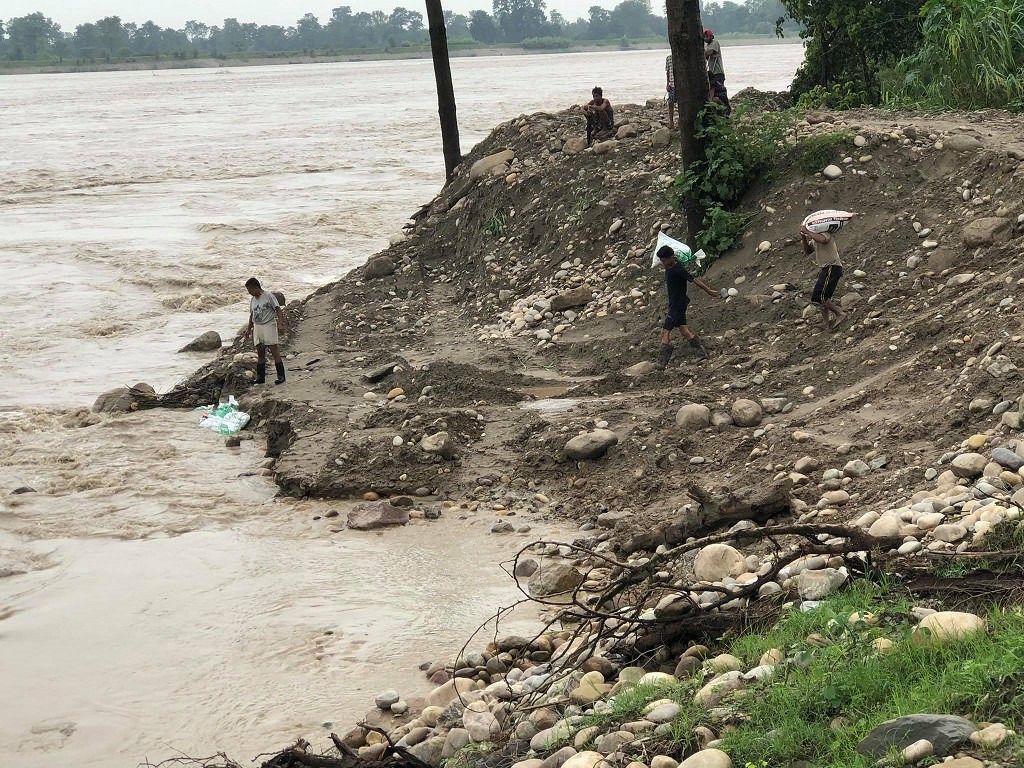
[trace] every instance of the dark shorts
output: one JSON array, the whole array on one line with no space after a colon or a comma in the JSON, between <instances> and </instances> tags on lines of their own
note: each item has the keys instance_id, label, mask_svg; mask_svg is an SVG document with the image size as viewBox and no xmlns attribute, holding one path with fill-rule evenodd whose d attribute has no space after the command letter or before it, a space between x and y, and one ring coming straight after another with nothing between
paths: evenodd
<instances>
[{"instance_id":1,"label":"dark shorts","mask_svg":"<svg viewBox=\"0 0 1024 768\"><path fill-rule=\"evenodd\" d=\"M668 98L668 102L670 105L675 104L676 99L675 90L676 89L672 88L667 90Z\"/></svg>"},{"instance_id":2,"label":"dark shorts","mask_svg":"<svg viewBox=\"0 0 1024 768\"><path fill-rule=\"evenodd\" d=\"M672 330L679 327L687 325L687 320L686 313L688 304L681 307L670 307L663 323L663 330Z\"/></svg>"},{"instance_id":3,"label":"dark shorts","mask_svg":"<svg viewBox=\"0 0 1024 768\"><path fill-rule=\"evenodd\" d=\"M843 274L842 266L825 266L820 270L811 298L812 303L818 304L831 299Z\"/></svg>"}]
</instances>

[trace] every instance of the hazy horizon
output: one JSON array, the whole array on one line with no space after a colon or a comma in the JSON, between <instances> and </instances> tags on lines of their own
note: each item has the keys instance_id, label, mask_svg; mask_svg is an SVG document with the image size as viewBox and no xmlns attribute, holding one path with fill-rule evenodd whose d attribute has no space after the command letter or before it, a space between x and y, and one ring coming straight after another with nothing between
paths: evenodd
<instances>
[{"instance_id":1,"label":"hazy horizon","mask_svg":"<svg viewBox=\"0 0 1024 768\"><path fill-rule=\"evenodd\" d=\"M304 0L286 5L265 0L222 0L216 3L205 0L184 0L171 4L163 0L138 0L130 4L121 0L68 0L62 2L51 0L5 0L0 16L4 20L40 11L68 32L74 32L76 25L93 22L106 16L119 16L123 22L143 23L150 20L159 26L180 29L191 19L211 25L220 25L225 18L236 18L241 22L255 22L260 25L292 26L306 13L313 13L323 24L329 20L333 9L348 4L353 12L381 10L389 12L398 6L425 13L423 2L404 2L397 0ZM558 0L547 4L547 13L557 9L569 21L589 17L589 8L596 4L611 10L620 0ZM490 0L442 0L443 9L468 15L471 10L493 11ZM660 15L664 8L657 2L652 2L652 10Z\"/></svg>"}]
</instances>

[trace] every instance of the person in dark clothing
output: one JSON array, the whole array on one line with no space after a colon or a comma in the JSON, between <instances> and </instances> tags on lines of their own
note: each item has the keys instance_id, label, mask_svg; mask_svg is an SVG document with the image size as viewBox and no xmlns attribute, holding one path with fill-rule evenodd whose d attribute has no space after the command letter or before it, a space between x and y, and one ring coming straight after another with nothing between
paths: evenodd
<instances>
[{"instance_id":1,"label":"person in dark clothing","mask_svg":"<svg viewBox=\"0 0 1024 768\"><path fill-rule=\"evenodd\" d=\"M595 138L599 139L608 138L614 127L614 111L608 99L604 98L602 88L595 86L592 90L592 100L581 107L586 117L587 123L586 129L587 141L587 147L591 146L592 142Z\"/></svg>"},{"instance_id":2,"label":"person in dark clothing","mask_svg":"<svg viewBox=\"0 0 1024 768\"><path fill-rule=\"evenodd\" d=\"M699 357L706 359L709 355L699 336L693 333L688 327L686 314L689 303L687 291L690 282L711 296L720 298L721 294L702 280L693 276L678 260L672 247L666 245L657 250L657 255L665 271L668 306L666 316L662 327L661 342L658 354L658 362L663 367L667 366L673 352L671 341L671 332L676 328Z\"/></svg>"}]
</instances>

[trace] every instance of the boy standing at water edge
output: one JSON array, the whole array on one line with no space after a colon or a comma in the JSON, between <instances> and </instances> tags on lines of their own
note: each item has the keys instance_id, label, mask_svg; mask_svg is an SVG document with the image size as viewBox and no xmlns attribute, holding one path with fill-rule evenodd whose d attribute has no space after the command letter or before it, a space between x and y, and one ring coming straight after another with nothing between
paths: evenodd
<instances>
[{"instance_id":1,"label":"boy standing at water edge","mask_svg":"<svg viewBox=\"0 0 1024 768\"><path fill-rule=\"evenodd\" d=\"M842 323L848 314L831 301L843 273L842 265L834 239L834 236L826 233L816 233L809 230L805 225L801 224L800 231L804 253L813 256L820 269L815 286L812 292L811 302L818 305L821 312L823 330L828 331ZM831 315L835 315L835 322L831 322Z\"/></svg>"},{"instance_id":2,"label":"boy standing at water edge","mask_svg":"<svg viewBox=\"0 0 1024 768\"><path fill-rule=\"evenodd\" d=\"M667 366L673 351L671 343L671 331L676 328L699 357L706 359L709 355L700 338L688 328L686 314L689 301L687 293L687 284L692 281L696 286L715 298L720 298L721 294L700 279L693 276L678 260L672 246L664 245L656 253L665 271L668 305L666 316L663 324L657 362L663 367Z\"/></svg>"},{"instance_id":3,"label":"boy standing at water edge","mask_svg":"<svg viewBox=\"0 0 1024 768\"><path fill-rule=\"evenodd\" d=\"M254 276L244 284L250 296L250 313L248 325L242 341L252 336L258 353L257 371L255 384L266 384L266 349L268 346L275 361L275 368L277 373L276 386L286 382L285 369L279 350L279 336L284 334L284 317L283 312L275 296L269 291L263 290L260 283Z\"/></svg>"}]
</instances>

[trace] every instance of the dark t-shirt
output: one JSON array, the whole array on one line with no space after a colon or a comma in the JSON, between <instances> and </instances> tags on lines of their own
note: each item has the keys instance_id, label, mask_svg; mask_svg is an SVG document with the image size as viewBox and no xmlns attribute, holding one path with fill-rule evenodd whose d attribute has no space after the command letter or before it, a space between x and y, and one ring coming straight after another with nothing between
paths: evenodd
<instances>
[{"instance_id":1,"label":"dark t-shirt","mask_svg":"<svg viewBox=\"0 0 1024 768\"><path fill-rule=\"evenodd\" d=\"M689 302L687 291L688 283L694 281L694 277L680 262L665 270L665 276L668 299L669 315L684 312Z\"/></svg>"}]
</instances>

